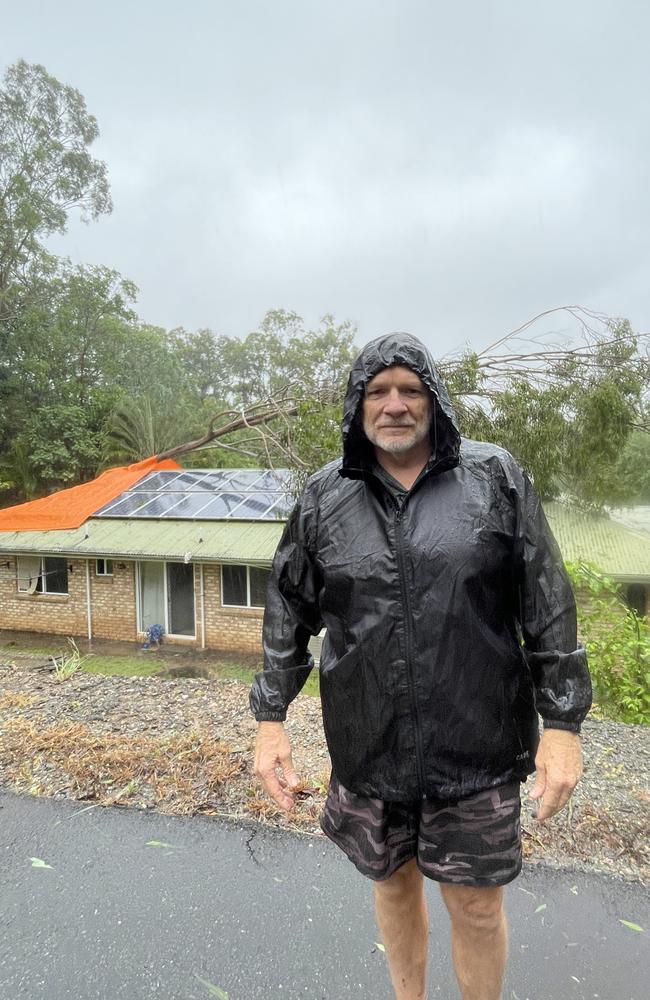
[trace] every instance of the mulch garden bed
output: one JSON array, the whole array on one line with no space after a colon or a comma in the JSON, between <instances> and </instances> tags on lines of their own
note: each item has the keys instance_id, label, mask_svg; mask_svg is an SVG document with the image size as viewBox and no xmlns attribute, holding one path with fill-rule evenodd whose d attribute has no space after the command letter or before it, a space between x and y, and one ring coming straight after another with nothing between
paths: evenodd
<instances>
[{"instance_id":1,"label":"mulch garden bed","mask_svg":"<svg viewBox=\"0 0 650 1000\"><path fill-rule=\"evenodd\" d=\"M287 726L296 768L303 780L295 810L285 815L261 792L252 774L253 745L256 725L248 709L248 686L235 680L146 677L128 678L77 673L61 681L36 658L0 664L0 786L19 793L70 798L98 805L152 809L183 815L200 813L255 820L309 834L319 834L318 816L324 802L329 774L329 758L323 737L319 699L301 695L291 706ZM602 871L635 880L650 881L650 728L589 719L583 727L584 778L566 810L545 824L537 824L524 794L522 816L527 859L563 867Z\"/></svg>"}]
</instances>

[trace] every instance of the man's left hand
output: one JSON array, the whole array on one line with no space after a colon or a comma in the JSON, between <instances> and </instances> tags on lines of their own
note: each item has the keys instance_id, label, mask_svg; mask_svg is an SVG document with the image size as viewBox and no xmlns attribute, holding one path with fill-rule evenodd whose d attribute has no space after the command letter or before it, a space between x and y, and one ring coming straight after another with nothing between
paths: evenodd
<instances>
[{"instance_id":1,"label":"man's left hand","mask_svg":"<svg viewBox=\"0 0 650 1000\"><path fill-rule=\"evenodd\" d=\"M539 804L536 817L539 821L544 821L554 815L565 806L582 775L583 770L580 738L576 732L558 729L545 729L541 737L535 761L537 775L535 785L528 796L533 800L542 800Z\"/></svg>"}]
</instances>

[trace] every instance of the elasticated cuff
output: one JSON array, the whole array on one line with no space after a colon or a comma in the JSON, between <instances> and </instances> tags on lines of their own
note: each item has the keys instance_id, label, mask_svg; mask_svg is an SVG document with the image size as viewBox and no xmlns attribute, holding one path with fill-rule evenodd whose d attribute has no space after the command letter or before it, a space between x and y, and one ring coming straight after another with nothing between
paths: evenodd
<instances>
[{"instance_id":1,"label":"elasticated cuff","mask_svg":"<svg viewBox=\"0 0 650 1000\"><path fill-rule=\"evenodd\" d=\"M275 721L284 722L286 719L286 712L261 711L255 714L255 718L257 722L270 721Z\"/></svg>"},{"instance_id":2,"label":"elasticated cuff","mask_svg":"<svg viewBox=\"0 0 650 1000\"><path fill-rule=\"evenodd\" d=\"M556 729L574 732L575 734L580 734L581 724L576 722L566 722L550 719L543 719L544 729Z\"/></svg>"}]
</instances>

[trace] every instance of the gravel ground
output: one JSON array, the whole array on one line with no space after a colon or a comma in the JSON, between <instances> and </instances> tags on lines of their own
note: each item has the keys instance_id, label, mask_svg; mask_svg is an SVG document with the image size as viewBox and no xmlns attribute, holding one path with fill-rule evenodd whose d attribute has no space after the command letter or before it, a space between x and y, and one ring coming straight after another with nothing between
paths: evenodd
<instances>
[{"instance_id":1,"label":"gravel ground","mask_svg":"<svg viewBox=\"0 0 650 1000\"><path fill-rule=\"evenodd\" d=\"M93 802L187 814L192 812L254 818L271 825L319 834L318 817L323 802L329 773L329 759L323 735L319 700L301 695L290 708L287 728L294 752L294 763L305 784L299 803L290 816L282 815L259 791L252 776L252 749L256 725L248 710L248 685L232 680L105 677L79 673L61 682L23 657L20 664L0 664L0 784L17 792L88 800ZM566 810L545 824L536 823L524 794L522 818L525 851L529 861L617 875L627 879L650 881L650 728L589 719L583 727L584 778ZM155 773L143 770L144 746L158 754ZM221 753L226 766L221 779L215 762ZM133 774L117 788L116 774ZM202 770L210 773L210 780L202 780Z\"/></svg>"}]
</instances>

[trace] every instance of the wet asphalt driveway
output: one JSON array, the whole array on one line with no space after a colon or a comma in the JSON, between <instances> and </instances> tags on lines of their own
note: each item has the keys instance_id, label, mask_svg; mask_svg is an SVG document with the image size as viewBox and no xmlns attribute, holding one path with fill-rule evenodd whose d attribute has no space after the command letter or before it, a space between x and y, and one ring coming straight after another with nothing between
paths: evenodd
<instances>
[{"instance_id":1,"label":"wet asphalt driveway","mask_svg":"<svg viewBox=\"0 0 650 1000\"><path fill-rule=\"evenodd\" d=\"M227 1000L336 1000L351 997L385 1000L391 997L384 954L377 948L369 885L328 842L206 817L184 819L117 809L85 808L79 803L26 798L0 792L0 930L0 1000ZM599 876L531 868L508 889L508 906L511 928L511 959L504 1000L641 1000L648 995L650 920L648 893L642 887ZM431 998L457 998L448 955L449 929L434 885L430 885L431 941ZM644 928L643 933L623 924L624 920Z\"/></svg>"}]
</instances>

